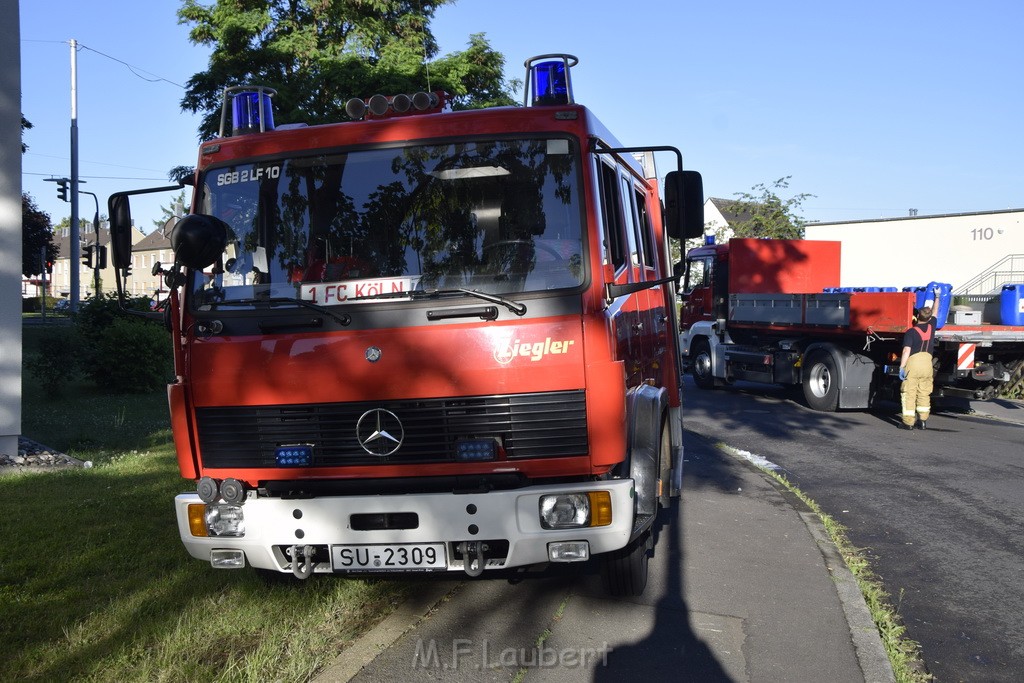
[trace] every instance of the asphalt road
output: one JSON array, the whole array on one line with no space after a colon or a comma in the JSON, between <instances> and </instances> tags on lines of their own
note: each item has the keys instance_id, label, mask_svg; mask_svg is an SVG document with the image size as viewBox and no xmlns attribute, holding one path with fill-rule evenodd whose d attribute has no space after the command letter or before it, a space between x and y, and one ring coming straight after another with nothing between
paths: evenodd
<instances>
[{"instance_id":1,"label":"asphalt road","mask_svg":"<svg viewBox=\"0 0 1024 683\"><path fill-rule=\"evenodd\" d=\"M778 388L743 383L712 391L697 390L687 377L685 427L713 440L766 458L782 468L787 477L847 527L850 541L865 549L906 624L909 637L921 643L925 664L938 681L1020 681L1024 675L1024 432L1024 425L986 419L952 411L934 412L927 431L898 431L896 408L871 412L817 413L800 404L790 393Z\"/></svg>"}]
</instances>

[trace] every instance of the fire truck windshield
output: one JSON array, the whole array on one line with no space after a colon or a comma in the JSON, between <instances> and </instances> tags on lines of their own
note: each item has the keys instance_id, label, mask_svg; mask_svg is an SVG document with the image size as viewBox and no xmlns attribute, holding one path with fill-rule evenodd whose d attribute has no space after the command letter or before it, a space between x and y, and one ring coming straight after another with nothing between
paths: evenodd
<instances>
[{"instance_id":1,"label":"fire truck windshield","mask_svg":"<svg viewBox=\"0 0 1024 683\"><path fill-rule=\"evenodd\" d=\"M494 295L580 287L585 280L578 144L568 138L532 138L463 142L317 154L211 168L203 174L199 211L222 219L230 227L227 248L220 261L202 273L193 274L193 305L236 302L245 305L256 297L293 298L320 305L390 301L406 292L465 288Z\"/></svg>"}]
</instances>

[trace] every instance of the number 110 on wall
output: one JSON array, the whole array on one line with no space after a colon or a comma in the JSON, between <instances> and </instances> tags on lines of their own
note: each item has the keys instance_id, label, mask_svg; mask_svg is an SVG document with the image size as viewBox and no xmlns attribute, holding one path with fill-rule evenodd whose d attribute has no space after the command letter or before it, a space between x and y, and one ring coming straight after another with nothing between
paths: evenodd
<instances>
[{"instance_id":1,"label":"number 110 on wall","mask_svg":"<svg viewBox=\"0 0 1024 683\"><path fill-rule=\"evenodd\" d=\"M972 239L975 241L985 241L993 239L995 232L990 226L986 228L976 228L971 230Z\"/></svg>"}]
</instances>

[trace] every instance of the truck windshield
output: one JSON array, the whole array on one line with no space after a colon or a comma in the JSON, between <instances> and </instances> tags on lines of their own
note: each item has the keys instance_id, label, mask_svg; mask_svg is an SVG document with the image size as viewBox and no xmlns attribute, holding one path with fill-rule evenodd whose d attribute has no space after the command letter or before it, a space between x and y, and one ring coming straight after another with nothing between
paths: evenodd
<instances>
[{"instance_id":1,"label":"truck windshield","mask_svg":"<svg viewBox=\"0 0 1024 683\"><path fill-rule=\"evenodd\" d=\"M267 297L300 299L320 305L359 303L403 296L402 292L469 288L488 293L503 294L578 287L584 280L577 144L569 138L539 138L466 142L320 154L213 168L203 175L199 211L222 219L230 228L227 248L220 261L196 276L192 284L194 305L240 302Z\"/></svg>"}]
</instances>

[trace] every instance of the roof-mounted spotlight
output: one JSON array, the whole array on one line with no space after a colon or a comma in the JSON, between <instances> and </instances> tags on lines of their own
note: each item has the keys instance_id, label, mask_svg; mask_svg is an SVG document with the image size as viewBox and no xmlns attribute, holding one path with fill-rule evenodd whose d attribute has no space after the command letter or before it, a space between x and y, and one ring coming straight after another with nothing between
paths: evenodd
<instances>
[{"instance_id":1,"label":"roof-mounted spotlight","mask_svg":"<svg viewBox=\"0 0 1024 683\"><path fill-rule=\"evenodd\" d=\"M397 94L392 99L391 106L396 113L405 113L412 107L412 100L408 95L402 94Z\"/></svg>"},{"instance_id":2,"label":"roof-mounted spotlight","mask_svg":"<svg viewBox=\"0 0 1024 683\"><path fill-rule=\"evenodd\" d=\"M367 100L353 98L347 101L345 107L346 114L353 120L361 120L365 118L389 118L395 116L409 115L421 113L435 113L443 110L446 101L444 92L418 92L412 95L400 94L390 97L378 93Z\"/></svg>"},{"instance_id":3,"label":"roof-mounted spotlight","mask_svg":"<svg viewBox=\"0 0 1024 683\"><path fill-rule=\"evenodd\" d=\"M347 101L345 107L346 114L351 118L355 120L359 120L363 118L366 112L366 104L361 98L352 98Z\"/></svg>"},{"instance_id":4,"label":"roof-mounted spotlight","mask_svg":"<svg viewBox=\"0 0 1024 683\"><path fill-rule=\"evenodd\" d=\"M570 69L578 64L578 57L566 54L547 54L529 58L524 64L527 70L527 79L528 87L524 95L524 105L542 106L574 104L571 84Z\"/></svg>"},{"instance_id":5,"label":"roof-mounted spotlight","mask_svg":"<svg viewBox=\"0 0 1024 683\"><path fill-rule=\"evenodd\" d=\"M436 93L432 92L429 93L420 91L414 94L412 100L413 105L417 110L422 111L430 109L438 106L440 102L440 98Z\"/></svg>"},{"instance_id":6,"label":"roof-mounted spotlight","mask_svg":"<svg viewBox=\"0 0 1024 683\"><path fill-rule=\"evenodd\" d=\"M376 116L382 116L387 113L390 104L387 97L381 94L374 94L369 100L368 105L370 113Z\"/></svg>"}]
</instances>

